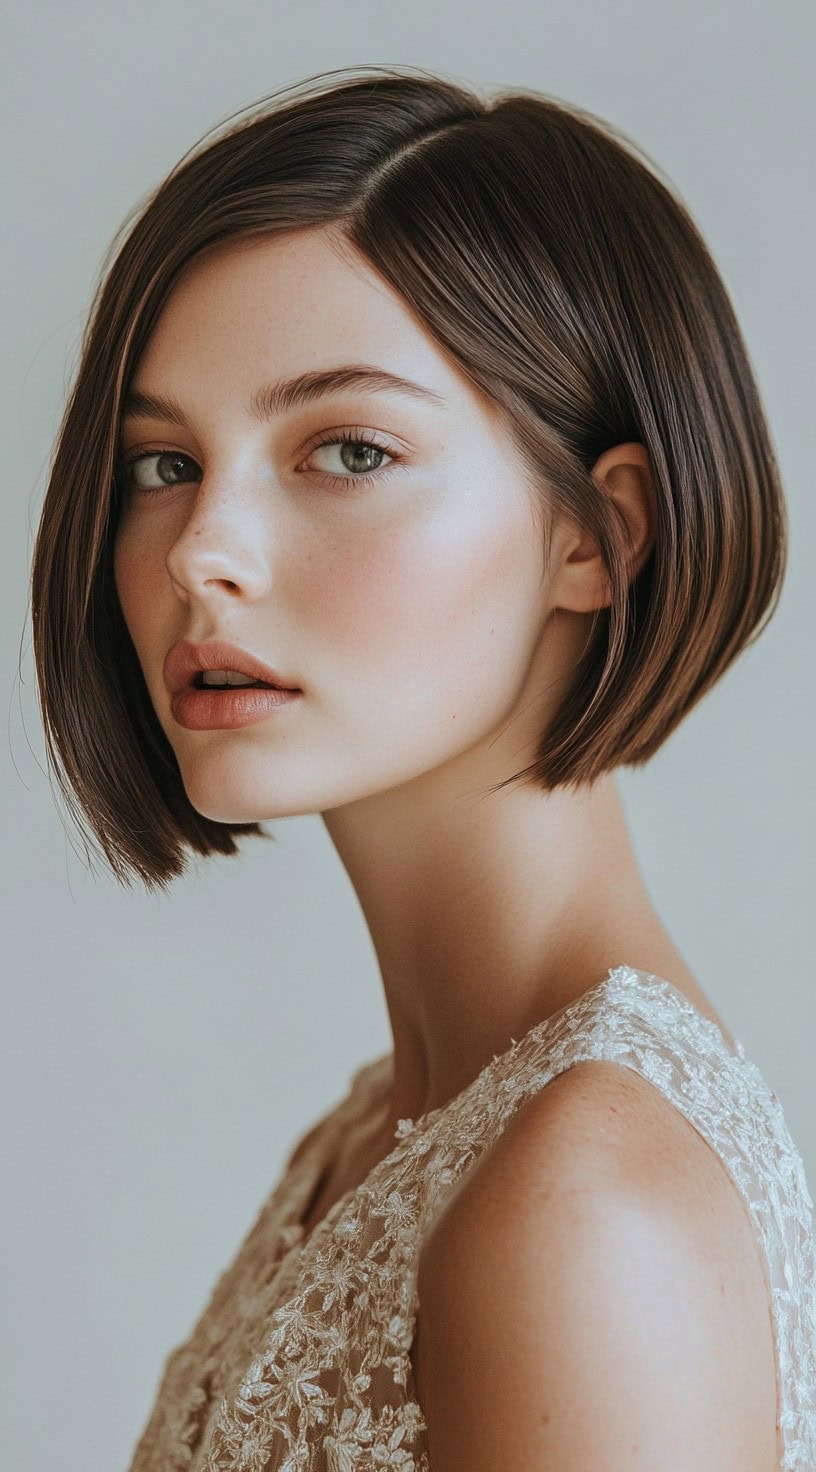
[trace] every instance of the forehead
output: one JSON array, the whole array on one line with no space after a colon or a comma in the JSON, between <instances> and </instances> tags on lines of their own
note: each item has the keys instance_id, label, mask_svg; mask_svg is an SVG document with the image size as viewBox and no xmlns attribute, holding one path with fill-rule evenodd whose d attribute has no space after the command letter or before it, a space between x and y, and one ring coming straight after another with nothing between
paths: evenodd
<instances>
[{"instance_id":1,"label":"forehead","mask_svg":"<svg viewBox=\"0 0 816 1472\"><path fill-rule=\"evenodd\" d=\"M168 298L152 337L153 353L160 358L167 349L176 360L186 352L225 355L222 361L236 369L236 358L263 358L271 372L293 372L341 362L372 361L412 377L423 372L439 379L450 371L441 352L401 298L351 246L341 246L324 230L310 230L251 240L223 241L190 261Z\"/></svg>"},{"instance_id":2,"label":"forehead","mask_svg":"<svg viewBox=\"0 0 816 1472\"><path fill-rule=\"evenodd\" d=\"M258 382L355 362L367 363L422 384L448 402L480 399L466 375L401 297L351 245L323 228L257 239L222 242L196 256L183 271L164 306L142 355L138 379L162 377L166 383L193 368Z\"/></svg>"}]
</instances>

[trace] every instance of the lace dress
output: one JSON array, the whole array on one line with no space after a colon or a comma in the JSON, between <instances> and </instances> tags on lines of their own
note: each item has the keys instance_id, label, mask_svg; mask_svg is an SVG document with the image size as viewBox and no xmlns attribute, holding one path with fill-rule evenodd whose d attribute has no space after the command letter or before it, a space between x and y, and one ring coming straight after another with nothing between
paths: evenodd
<instances>
[{"instance_id":1,"label":"lace dress","mask_svg":"<svg viewBox=\"0 0 816 1472\"><path fill-rule=\"evenodd\" d=\"M155 1404L135 1450L132 1472L429 1472L425 1421L415 1392L409 1355L418 1307L416 1275L420 1242L454 1187L498 1136L520 1103L575 1063L592 1059L618 1062L642 1075L682 1112L721 1157L749 1206L767 1265L775 1337L780 1472L813 1472L816 1467L816 1255L812 1205L801 1159L785 1123L781 1104L738 1041L732 1052L718 1027L699 1012L673 984L646 972L619 965L599 983L534 1027L447 1104L416 1119L398 1121L395 1147L358 1188L346 1193L308 1233L298 1223L343 1131L388 1093L392 1064L390 1053L356 1070L346 1095L303 1139L306 1148L288 1164L190 1335L165 1361Z\"/></svg>"}]
</instances>

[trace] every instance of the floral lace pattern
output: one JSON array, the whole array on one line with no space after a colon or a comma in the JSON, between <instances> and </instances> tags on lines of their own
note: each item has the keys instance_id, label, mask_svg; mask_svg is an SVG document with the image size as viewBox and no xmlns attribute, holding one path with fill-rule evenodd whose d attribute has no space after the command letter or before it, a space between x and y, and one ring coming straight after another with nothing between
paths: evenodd
<instances>
[{"instance_id":1,"label":"floral lace pattern","mask_svg":"<svg viewBox=\"0 0 816 1472\"><path fill-rule=\"evenodd\" d=\"M409 1355L418 1309L416 1278L420 1244L457 1182L498 1137L519 1104L573 1064L592 1059L616 1061L648 1079L683 1113L724 1161L749 1208L763 1250L775 1330L780 1472L812 1472L816 1465L816 1249L813 1210L802 1161L787 1128L780 1103L738 1041L732 1051L720 1031L668 981L623 965L493 1059L470 1085L440 1109L398 1123L395 1149L307 1233L299 1221L333 1146L352 1119L364 1116L374 1095L390 1084L391 1054L358 1068L345 1098L303 1137L188 1339L167 1357L153 1410L135 1450L131 1472L429 1472L425 1421L416 1398Z\"/></svg>"}]
</instances>

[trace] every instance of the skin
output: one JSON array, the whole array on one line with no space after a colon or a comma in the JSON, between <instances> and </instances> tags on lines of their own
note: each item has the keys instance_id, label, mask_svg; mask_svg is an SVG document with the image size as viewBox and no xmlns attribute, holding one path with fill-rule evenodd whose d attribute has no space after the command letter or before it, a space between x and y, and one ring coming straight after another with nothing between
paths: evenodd
<instances>
[{"instance_id":1,"label":"skin","mask_svg":"<svg viewBox=\"0 0 816 1472\"><path fill-rule=\"evenodd\" d=\"M725 1030L654 910L637 865L613 774L577 791L518 784L491 795L490 787L529 764L587 639L592 610L610 601L598 548L578 525L557 523L547 566L534 522L534 494L505 422L377 272L338 235L324 229L212 247L187 266L158 319L132 379L134 389L176 397L188 427L153 414L128 415L122 427L121 452L176 452L193 461L167 483L149 458L130 471L113 557L117 592L149 691L194 807L213 820L240 822L319 812L358 896L378 958L393 1035L394 1084L377 1117L349 1142L331 1185L338 1186L391 1149L396 1122L445 1104L528 1028L626 962L667 977ZM190 731L176 724L161 670L174 641L230 639L264 659L304 692L300 700L258 724L234 730ZM417 381L443 399L441 406L392 391L343 390L259 422L248 409L258 387L298 373L359 361ZM654 534L654 492L645 449L629 442L605 451L592 471L600 492L614 497L627 519L633 543L632 577L648 555ZM313 448L318 435L365 431L385 452L349 469L338 445Z\"/></svg>"},{"instance_id":2,"label":"skin","mask_svg":"<svg viewBox=\"0 0 816 1472\"><path fill-rule=\"evenodd\" d=\"M773 1333L762 1255L751 1220L717 1153L648 1079L620 1065L592 1059L565 1070L517 1110L495 1143L465 1175L420 1247L417 1290L420 1308L410 1354L417 1395L427 1424L429 1459L434 1472L494 1472L508 1465L532 1472L776 1472L780 1466Z\"/></svg>"},{"instance_id":3,"label":"skin","mask_svg":"<svg viewBox=\"0 0 816 1472\"><path fill-rule=\"evenodd\" d=\"M113 557L117 592L158 718L176 755L189 799L204 816L232 823L319 812L358 896L379 963L393 1039L393 1083L327 1163L306 1216L308 1227L393 1149L396 1122L443 1106L534 1025L627 962L670 980L733 1041L655 913L636 861L613 774L587 787L547 793L529 783L489 790L530 763L586 642L593 610L610 602L599 550L578 525L557 522L547 565L534 519L534 491L504 421L377 272L333 231L317 230L211 248L187 266L159 317L133 376L132 388L179 401L187 427L151 412L125 418L121 451L191 457L173 484L163 484L154 459L132 473L146 489L126 488ZM735 1343L758 1346L714 1392L711 1428L695 1423L718 1468L766 1469L774 1382L766 1291L750 1223L716 1156L695 1135L646 1084L622 1100L600 1064L570 1070L520 1109L423 1248L421 1330L412 1352L439 1469L459 1467L466 1434L469 1467L500 1465L501 1419L485 1424L484 1410L510 1414L531 1468L554 1449L563 1472L599 1465L597 1448L570 1441L571 1427L601 1426L647 1364L662 1395L682 1379L693 1406L700 1386L654 1355L679 1329L708 1372ZM262 723L233 730L189 731L175 723L162 669L169 648L178 640L229 639L262 658L304 694ZM251 395L274 380L351 363L368 363L424 385L442 401L349 387L259 420L250 414ZM628 442L605 451L592 471L599 492L615 498L631 529L633 578L654 542L655 493L644 446ZM638 1283L626 1319L648 1326L627 1348L588 1361L583 1405L571 1380L581 1322L616 1346L618 1325L598 1320L603 1304L620 1301ZM661 1457L659 1421L633 1427L618 1417L620 1459L606 1467L655 1466ZM314 442L344 432L376 438L383 456L344 463L340 446ZM479 1381L466 1352L481 1336L500 1348ZM557 1256L563 1293L545 1299L540 1267ZM552 1326L547 1359L530 1302L542 1305ZM570 1298L569 1284L602 1283L600 1299ZM573 1202L597 1181L576 1234ZM678 1466L706 1466L692 1437ZM725 1453L721 1425L749 1427ZM616 1113L601 1155L592 1134ZM606 1232L610 1200L624 1231ZM656 1302L668 1317L648 1338ZM502 1349L515 1343L512 1384ZM678 1260L709 1266L674 1272Z\"/></svg>"}]
</instances>

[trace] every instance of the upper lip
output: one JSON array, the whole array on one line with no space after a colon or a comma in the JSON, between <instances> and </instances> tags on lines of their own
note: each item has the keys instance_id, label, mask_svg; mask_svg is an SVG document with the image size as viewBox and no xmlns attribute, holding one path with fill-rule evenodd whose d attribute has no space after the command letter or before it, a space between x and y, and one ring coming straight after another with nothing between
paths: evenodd
<instances>
[{"instance_id":1,"label":"upper lip","mask_svg":"<svg viewBox=\"0 0 816 1472\"><path fill-rule=\"evenodd\" d=\"M202 643L179 641L170 650L164 663L164 680L169 691L175 694L192 685L195 676L204 670L232 670L283 689L297 689L287 678L244 649L231 643L215 640Z\"/></svg>"}]
</instances>

